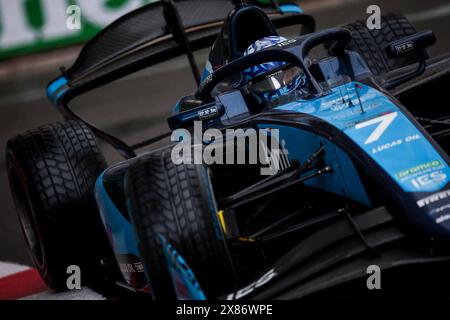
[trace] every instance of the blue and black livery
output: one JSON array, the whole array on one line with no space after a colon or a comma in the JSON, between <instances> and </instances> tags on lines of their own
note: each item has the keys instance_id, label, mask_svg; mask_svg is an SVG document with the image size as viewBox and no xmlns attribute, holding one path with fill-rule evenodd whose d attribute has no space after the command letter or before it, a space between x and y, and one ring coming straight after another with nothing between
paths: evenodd
<instances>
[{"instance_id":1,"label":"blue and black livery","mask_svg":"<svg viewBox=\"0 0 450 320\"><path fill-rule=\"evenodd\" d=\"M394 60L416 52L415 60L392 73L378 74L360 47L352 47L355 35L343 27L314 32L314 20L303 12L295 2L285 1L275 6L240 4L235 6L219 0L204 2L204 7L223 10L221 19L192 24L180 9L187 1L163 1L146 6L120 19L91 41L82 52L77 63L48 86L48 97L67 118L82 121L67 105L77 95L174 56L187 53L199 86L195 94L180 99L168 121L171 132L131 146L88 123L86 129L112 145L125 157L125 161L111 166L99 173L92 188L98 213L113 257L109 263L120 274L113 280L123 287L159 298L198 299L299 298L322 292L331 292L340 286L357 297L358 291L353 286L365 273L367 266L375 264L394 271L400 266L425 267L438 263L445 270L449 256L450 224L450 173L447 142L434 126L449 126L445 119L416 118L410 111L417 107L403 104L397 100L423 88L414 82L418 74L426 78L426 48L436 41L432 32L417 33L396 40L387 48L378 48ZM233 142L236 136L230 136L229 129L242 132L278 132L275 144L262 149L279 148L284 153L283 165L271 176L260 176L261 163L232 165L174 164L170 155L178 140L159 148L142 149L172 135L173 130L182 129L184 137L192 132L195 121L202 123L203 130L216 129L223 133L223 141ZM303 71L302 95L294 90L266 102L255 100L243 89L245 70L275 61L280 66L295 66ZM155 11L160 14L172 28L162 29L170 34L138 39L123 39L123 46L112 54L99 50L103 41L118 28ZM279 37L277 28L292 25L303 25L303 34L280 46L273 46L248 55L243 54L251 44L265 37ZM207 46L213 45L204 72L200 73L191 52ZM90 61L97 50L106 56ZM242 150L248 152L252 147L246 139ZM407 86L400 94L394 94L402 85ZM314 49L320 48L322 53L316 56ZM409 52L400 52L407 45Z\"/></svg>"},{"instance_id":2,"label":"blue and black livery","mask_svg":"<svg viewBox=\"0 0 450 320\"><path fill-rule=\"evenodd\" d=\"M324 81L322 85L330 84L321 92L308 98L287 100L249 117L252 126L259 129L279 129L279 139L284 141L291 161L303 163L318 149L323 148L323 166L332 168L330 173L315 177L303 182L306 186L343 197L361 205L368 210L376 209L381 200L368 193L375 185L380 191L378 197L383 199L384 206L395 212L398 217L409 222L412 229L429 236L448 238L450 223L444 217L449 215L446 209L438 212L436 206L427 202L427 196L450 192L448 188L450 171L448 163L448 157L402 106L384 89L373 81L373 76L363 60L356 52L342 52L319 62L316 67ZM251 109L238 91L231 90L211 102L189 108L180 113L179 104L169 122L173 129L187 127L195 121L201 121L201 111L213 107L217 108L216 120L205 121L208 127L221 128L233 128L233 120L225 113L233 113L238 120L238 127L247 127L240 117ZM282 49L294 54L302 62L306 51L304 44L308 39L316 45L322 40L331 42L334 34L338 40L346 37L346 30L335 29L297 39ZM219 80L205 77L197 96L205 98L204 90L212 81L214 86L227 77L223 66ZM235 60L236 67L227 75L232 77L239 67L244 72L247 61L243 58ZM365 185L368 177L374 183L369 189ZM257 63L248 59L249 65ZM288 58L289 63L297 60ZM261 61L272 59L263 57ZM306 65L298 65L304 69ZM366 172L361 176L360 171Z\"/></svg>"}]
</instances>

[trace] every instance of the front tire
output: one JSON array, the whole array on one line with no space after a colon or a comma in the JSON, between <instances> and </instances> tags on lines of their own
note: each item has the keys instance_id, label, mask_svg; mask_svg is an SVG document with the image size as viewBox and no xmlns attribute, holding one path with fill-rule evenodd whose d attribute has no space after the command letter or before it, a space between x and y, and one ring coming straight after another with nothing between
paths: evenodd
<instances>
[{"instance_id":1,"label":"front tire","mask_svg":"<svg viewBox=\"0 0 450 320\"><path fill-rule=\"evenodd\" d=\"M45 126L27 132L8 141L6 155L9 181L21 227L35 266L46 283L51 289L66 290L67 267L75 264L81 268L82 283L94 281L95 276L93 271L107 251L108 246L94 199L94 187L97 177L106 167L105 160L90 129L82 123L74 121L69 121Z\"/></svg>"},{"instance_id":2,"label":"front tire","mask_svg":"<svg viewBox=\"0 0 450 320\"><path fill-rule=\"evenodd\" d=\"M131 216L139 241L141 257L146 269L146 273L152 293L155 299L176 299L176 293L169 270L167 259L166 245L171 245L181 257L185 260L195 276L202 290L208 298L215 298L219 295L233 289L234 285L234 269L229 254L217 217L217 210L207 170L203 165L190 165L186 164L176 165L171 161L170 152L166 152L161 155L152 155L147 158L138 159L130 168L126 180L127 192L129 196Z\"/></svg>"},{"instance_id":3,"label":"front tire","mask_svg":"<svg viewBox=\"0 0 450 320\"><path fill-rule=\"evenodd\" d=\"M409 22L407 18L401 14L395 13L381 15L381 29L375 29L371 30L367 28L366 21L360 20L349 24L343 27L352 32L352 40L347 48L358 52L363 57L372 73L376 75L382 75L386 73L418 62L417 54L413 52L403 57L394 59L387 56L386 47L392 42L414 34L417 32L413 25Z\"/></svg>"}]
</instances>

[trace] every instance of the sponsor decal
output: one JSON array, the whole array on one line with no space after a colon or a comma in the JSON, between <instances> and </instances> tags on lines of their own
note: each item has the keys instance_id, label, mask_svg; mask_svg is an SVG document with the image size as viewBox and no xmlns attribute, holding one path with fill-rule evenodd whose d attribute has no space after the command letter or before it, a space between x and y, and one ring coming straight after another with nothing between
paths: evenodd
<instances>
[{"instance_id":1,"label":"sponsor decal","mask_svg":"<svg viewBox=\"0 0 450 320\"><path fill-rule=\"evenodd\" d=\"M297 40L295 39L291 39L287 40L276 45L279 47L284 47L297 42Z\"/></svg>"},{"instance_id":2,"label":"sponsor decal","mask_svg":"<svg viewBox=\"0 0 450 320\"><path fill-rule=\"evenodd\" d=\"M207 108L202 110L198 112L198 116L200 120L206 120L214 118L218 116L219 116L219 110L217 106L212 106L214 107Z\"/></svg>"},{"instance_id":3,"label":"sponsor decal","mask_svg":"<svg viewBox=\"0 0 450 320\"><path fill-rule=\"evenodd\" d=\"M450 208L450 203L448 203L436 208L432 209L429 214L434 218L435 223L440 224L447 222L450 220L450 213L448 213L448 212Z\"/></svg>"},{"instance_id":4,"label":"sponsor decal","mask_svg":"<svg viewBox=\"0 0 450 320\"><path fill-rule=\"evenodd\" d=\"M396 177L400 179L410 176L417 173L421 173L428 169L432 168L441 167L443 163L439 160L435 160L425 163L421 164L417 166L404 170L400 172L396 173Z\"/></svg>"},{"instance_id":5,"label":"sponsor decal","mask_svg":"<svg viewBox=\"0 0 450 320\"><path fill-rule=\"evenodd\" d=\"M444 171L445 166L441 160L431 160L433 161L426 162L399 172L394 175L399 180L404 183L408 183L414 187L412 188L419 190L426 189L433 186L437 187L444 184L447 180L447 175Z\"/></svg>"},{"instance_id":6,"label":"sponsor decal","mask_svg":"<svg viewBox=\"0 0 450 320\"><path fill-rule=\"evenodd\" d=\"M444 190L446 191L439 192L424 198L417 201L417 204L419 208L422 208L429 205L442 200L447 199L450 195L450 190Z\"/></svg>"},{"instance_id":7,"label":"sponsor decal","mask_svg":"<svg viewBox=\"0 0 450 320\"><path fill-rule=\"evenodd\" d=\"M408 42L403 43L395 46L395 51L396 49L397 54L402 54L406 52L410 51L414 49L414 45L412 41L408 41Z\"/></svg>"},{"instance_id":8,"label":"sponsor decal","mask_svg":"<svg viewBox=\"0 0 450 320\"><path fill-rule=\"evenodd\" d=\"M372 154L374 154L382 152L401 145L405 143L409 143L415 141L420 140L421 138L419 134L414 134L416 135L407 136L406 138L402 138L394 140L390 142L380 145L376 147L372 148Z\"/></svg>"},{"instance_id":9,"label":"sponsor decal","mask_svg":"<svg viewBox=\"0 0 450 320\"><path fill-rule=\"evenodd\" d=\"M144 267L142 263L138 257L132 254L119 254L116 256L118 263L119 267L126 283L133 288L140 290L144 290L147 285L147 283L144 272Z\"/></svg>"},{"instance_id":10,"label":"sponsor decal","mask_svg":"<svg viewBox=\"0 0 450 320\"><path fill-rule=\"evenodd\" d=\"M448 210L449 208L450 210L450 204L445 204L447 205L444 205L440 207L433 209L430 213L430 215L433 215L441 213Z\"/></svg>"},{"instance_id":11,"label":"sponsor decal","mask_svg":"<svg viewBox=\"0 0 450 320\"><path fill-rule=\"evenodd\" d=\"M123 273L135 273L144 272L144 269L142 263L138 262L140 263L123 263L119 264L120 268L120 269L122 272Z\"/></svg>"},{"instance_id":12,"label":"sponsor decal","mask_svg":"<svg viewBox=\"0 0 450 320\"><path fill-rule=\"evenodd\" d=\"M443 215L436 219L435 221L437 224L441 224L449 220L450 220L450 214L445 214L447 215Z\"/></svg>"},{"instance_id":13,"label":"sponsor decal","mask_svg":"<svg viewBox=\"0 0 450 320\"><path fill-rule=\"evenodd\" d=\"M416 188L419 189L432 185L437 185L441 183L441 182L445 182L447 178L447 175L441 171L436 171L431 173L422 175L418 177L411 180L412 185Z\"/></svg>"},{"instance_id":14,"label":"sponsor decal","mask_svg":"<svg viewBox=\"0 0 450 320\"><path fill-rule=\"evenodd\" d=\"M204 86L209 83L213 80L213 75L211 74L207 76L204 81L202 85Z\"/></svg>"},{"instance_id":15,"label":"sponsor decal","mask_svg":"<svg viewBox=\"0 0 450 320\"><path fill-rule=\"evenodd\" d=\"M273 279L277 274L274 269L272 269L255 282L252 283L246 287L241 289L234 293L232 293L228 295L226 300L235 300L240 299L246 296L251 293L256 289L264 285Z\"/></svg>"},{"instance_id":16,"label":"sponsor decal","mask_svg":"<svg viewBox=\"0 0 450 320\"><path fill-rule=\"evenodd\" d=\"M200 85L198 90L199 92L204 90L205 86L209 84L213 79L213 77L212 73L208 75L203 81Z\"/></svg>"},{"instance_id":17,"label":"sponsor decal","mask_svg":"<svg viewBox=\"0 0 450 320\"><path fill-rule=\"evenodd\" d=\"M340 103L338 104L336 104L330 107L330 110L334 112L338 112L349 108L349 105L348 104Z\"/></svg>"},{"instance_id":18,"label":"sponsor decal","mask_svg":"<svg viewBox=\"0 0 450 320\"><path fill-rule=\"evenodd\" d=\"M383 144L372 149L372 154L378 153L398 146L402 144L403 143L403 139L398 139L391 142Z\"/></svg>"}]
</instances>

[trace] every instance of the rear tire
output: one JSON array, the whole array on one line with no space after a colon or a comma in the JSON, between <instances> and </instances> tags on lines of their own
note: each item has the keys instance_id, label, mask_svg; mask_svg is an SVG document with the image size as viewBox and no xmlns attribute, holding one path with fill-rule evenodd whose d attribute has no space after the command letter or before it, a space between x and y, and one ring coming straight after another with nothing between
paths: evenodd
<instances>
[{"instance_id":1,"label":"rear tire","mask_svg":"<svg viewBox=\"0 0 450 320\"><path fill-rule=\"evenodd\" d=\"M155 299L175 299L176 295L169 271L165 250L165 240L179 253L193 272L207 298L213 298L232 289L234 285L234 269L228 251L217 217L217 210L207 170L203 165L173 165L169 151L160 155L153 155L145 159L138 159L130 168L126 178L127 194L129 195L131 216L139 241L141 257L143 261L151 290Z\"/></svg>"},{"instance_id":2,"label":"rear tire","mask_svg":"<svg viewBox=\"0 0 450 320\"><path fill-rule=\"evenodd\" d=\"M392 42L414 34L417 32L413 25L409 22L407 18L400 14L396 13L390 13L381 16L381 29L369 30L366 25L366 21L358 20L343 27L352 32L352 40L347 49L359 52L366 62L373 74L377 75L381 75L386 73L418 62L417 54L413 52L403 57L394 59L388 57L386 51L386 47Z\"/></svg>"},{"instance_id":3,"label":"rear tire","mask_svg":"<svg viewBox=\"0 0 450 320\"><path fill-rule=\"evenodd\" d=\"M81 279L83 285L98 278L94 271L106 254L108 246L94 199L94 187L97 177L106 167L105 160L90 129L84 124L74 121L44 126L17 136L8 142L6 155L9 180L21 227L33 261L41 276L49 287L58 290L66 290L67 270L68 265L78 265L81 269Z\"/></svg>"}]
</instances>

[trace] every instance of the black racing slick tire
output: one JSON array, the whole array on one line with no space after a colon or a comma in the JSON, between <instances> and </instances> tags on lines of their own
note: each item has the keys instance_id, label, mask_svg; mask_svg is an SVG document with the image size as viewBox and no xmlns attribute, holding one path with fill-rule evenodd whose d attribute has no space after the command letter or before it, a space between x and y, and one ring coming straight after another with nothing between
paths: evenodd
<instances>
[{"instance_id":1,"label":"black racing slick tire","mask_svg":"<svg viewBox=\"0 0 450 320\"><path fill-rule=\"evenodd\" d=\"M6 154L9 182L19 218L20 224L34 264L48 286L57 290L67 289L67 266L75 265L80 267L82 286L94 279L94 269L103 257L107 249L106 235L101 225L101 220L96 207L94 196L94 187L97 177L106 167L105 160L90 129L83 124L75 121L68 121L38 128L17 136L8 141Z\"/></svg>"},{"instance_id":2,"label":"black racing slick tire","mask_svg":"<svg viewBox=\"0 0 450 320\"><path fill-rule=\"evenodd\" d=\"M381 16L381 29L375 29L371 30L367 28L366 21L358 20L343 27L352 32L352 40L349 45L348 49L359 52L366 62L373 74L377 75L381 75L386 73L418 62L417 54L413 52L405 56L394 59L388 57L386 51L386 47L392 42L414 34L417 32L413 25L409 22L407 18L400 14L396 13L389 13Z\"/></svg>"},{"instance_id":3,"label":"black racing slick tire","mask_svg":"<svg viewBox=\"0 0 450 320\"><path fill-rule=\"evenodd\" d=\"M173 246L177 255L182 257L195 276L197 284L208 298L214 299L220 294L226 293L234 288L234 268L217 217L217 211L207 169L202 165L185 164L175 165L171 160L170 151L140 159L130 166L126 179L126 186L132 220L139 240L140 251L150 288L155 299L176 299L176 292L169 270L167 250L167 245Z\"/></svg>"}]
</instances>

